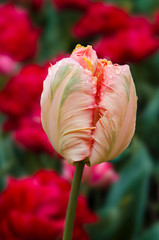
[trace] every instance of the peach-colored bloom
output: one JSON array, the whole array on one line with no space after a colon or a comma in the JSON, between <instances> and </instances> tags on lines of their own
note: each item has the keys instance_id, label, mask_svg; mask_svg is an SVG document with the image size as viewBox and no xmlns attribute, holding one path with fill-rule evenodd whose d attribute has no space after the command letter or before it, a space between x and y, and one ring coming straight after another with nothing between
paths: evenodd
<instances>
[{"instance_id":1,"label":"peach-colored bloom","mask_svg":"<svg viewBox=\"0 0 159 240\"><path fill-rule=\"evenodd\" d=\"M105 162L100 164L92 166L91 168L86 165L84 169L83 175L82 178L82 182L86 184L91 187L96 188L103 188L107 187L111 184L117 181L119 178L118 174L115 171L112 164L108 162ZM64 160L63 163L62 176L66 179L71 182L73 178L75 169L75 166L70 165L68 162Z\"/></svg>"},{"instance_id":2,"label":"peach-colored bloom","mask_svg":"<svg viewBox=\"0 0 159 240\"><path fill-rule=\"evenodd\" d=\"M74 165L79 161L84 160L89 165L93 165L110 160L118 156L129 144L134 133L136 116L137 101L134 83L128 65L120 66L104 59L98 59L96 53L91 46L83 47L78 45L70 57L63 59L49 68L48 75L44 83L44 88L41 99L42 119L43 127L47 135L55 150L69 162Z\"/></svg>"}]
</instances>

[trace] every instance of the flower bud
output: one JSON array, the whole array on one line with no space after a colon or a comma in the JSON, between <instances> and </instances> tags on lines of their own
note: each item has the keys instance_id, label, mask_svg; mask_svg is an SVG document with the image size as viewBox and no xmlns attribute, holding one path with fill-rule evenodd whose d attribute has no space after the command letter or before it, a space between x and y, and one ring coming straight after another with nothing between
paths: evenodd
<instances>
[{"instance_id":1,"label":"flower bud","mask_svg":"<svg viewBox=\"0 0 159 240\"><path fill-rule=\"evenodd\" d=\"M137 100L134 84L128 65L120 66L104 59L98 59L96 53L90 46L82 47L78 45L70 57L63 59L49 68L48 75L44 83L44 87L41 99L41 114L43 127L49 139L55 150L69 162L74 165L79 161L83 160L89 165L93 165L110 160L118 156L129 144L134 133L136 116Z\"/></svg>"}]
</instances>

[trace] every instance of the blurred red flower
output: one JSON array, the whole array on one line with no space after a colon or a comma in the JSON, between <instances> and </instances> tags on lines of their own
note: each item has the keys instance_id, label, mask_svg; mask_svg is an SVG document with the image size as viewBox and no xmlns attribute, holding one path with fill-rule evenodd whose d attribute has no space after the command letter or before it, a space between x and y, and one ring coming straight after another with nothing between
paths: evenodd
<instances>
[{"instance_id":1,"label":"blurred red flower","mask_svg":"<svg viewBox=\"0 0 159 240\"><path fill-rule=\"evenodd\" d=\"M92 36L96 34L107 33L111 33L128 25L128 21L129 17L127 13L123 10L115 6L109 5L107 5L101 2L95 2L97 3L92 3L88 9L85 14L74 27L73 32L76 37L82 38Z\"/></svg>"},{"instance_id":2,"label":"blurred red flower","mask_svg":"<svg viewBox=\"0 0 159 240\"><path fill-rule=\"evenodd\" d=\"M0 53L0 74L9 75L9 76L14 75L18 67L18 63L11 58L10 56L6 55L1 55Z\"/></svg>"},{"instance_id":3,"label":"blurred red flower","mask_svg":"<svg viewBox=\"0 0 159 240\"><path fill-rule=\"evenodd\" d=\"M52 171L46 171L42 170L31 177L18 180L14 179L10 179L9 183L5 191L0 196L0 239L11 240L52 240L61 239L63 230L70 189L70 184L56 173ZM84 224L92 223L97 221L97 216L88 208L86 200L81 194L78 199L73 236L74 240L82 239L83 240L88 240L89 238L84 228Z\"/></svg>"},{"instance_id":4,"label":"blurred red flower","mask_svg":"<svg viewBox=\"0 0 159 240\"><path fill-rule=\"evenodd\" d=\"M0 54L5 54L11 56L14 60L21 61L26 60L34 56L36 52L37 48L37 42L39 35L39 30L33 26L29 17L29 16L25 10L14 6L15 5L9 4L4 5L0 4Z\"/></svg>"},{"instance_id":5,"label":"blurred red flower","mask_svg":"<svg viewBox=\"0 0 159 240\"><path fill-rule=\"evenodd\" d=\"M159 45L158 46L158 41L155 37L152 30L152 26L148 21L148 20L142 17L134 17L136 18L131 18L129 22L129 27L124 29L120 30L113 34L105 37L97 43L96 43L94 47L97 52L98 56L102 58L109 58L114 62L122 63L139 61L152 54L158 49Z\"/></svg>"},{"instance_id":6,"label":"blurred red flower","mask_svg":"<svg viewBox=\"0 0 159 240\"><path fill-rule=\"evenodd\" d=\"M53 152L56 156L56 153L53 148L49 141L47 136L42 128L40 112L41 113L39 102L30 114L19 119L19 122L15 129L13 131L13 138L17 144L18 144L23 147L35 152L45 152L49 154L53 154Z\"/></svg>"},{"instance_id":7,"label":"blurred red flower","mask_svg":"<svg viewBox=\"0 0 159 240\"><path fill-rule=\"evenodd\" d=\"M42 127L40 113L40 97L42 90L43 86L43 82L47 76L48 68L50 64L54 64L62 58L68 56L65 54L59 54L56 58L51 61L41 66L34 64L29 64L23 67L19 73L16 76L12 77L5 87L0 93L0 111L9 116L3 126L3 131L10 131L15 142L20 146L28 149L35 152L45 152L49 154L54 154L55 156L59 156L54 150L49 141Z\"/></svg>"},{"instance_id":8,"label":"blurred red flower","mask_svg":"<svg viewBox=\"0 0 159 240\"><path fill-rule=\"evenodd\" d=\"M50 64L54 64L58 61L62 59L63 57L67 57L67 54L59 54L57 57L50 61L50 63L47 63L42 66L35 64L29 64L23 67L17 75L11 78L2 91L0 91L0 111L12 118L19 117L23 115L28 113L32 108L33 107L35 102L39 101L39 105L40 103L40 97L43 87L43 82L45 79L47 75ZM11 66L8 66L8 70L9 68Z\"/></svg>"},{"instance_id":9,"label":"blurred red flower","mask_svg":"<svg viewBox=\"0 0 159 240\"><path fill-rule=\"evenodd\" d=\"M39 66L34 64L30 64L23 67L21 71L9 81L5 87L0 93L0 111L1 111L9 116L15 117L25 114L31 109L34 104L40 97L41 92L43 87L43 81L45 78L47 74L47 70L48 66Z\"/></svg>"},{"instance_id":10,"label":"blurred red flower","mask_svg":"<svg viewBox=\"0 0 159 240\"><path fill-rule=\"evenodd\" d=\"M5 123L3 125L3 131L6 132L10 132L13 140L20 148L27 149L34 152L39 153L45 152L45 153L53 155L56 157L61 157L53 148L49 140L42 127L40 113L41 115L40 105L38 101L27 115L20 116L19 118L15 117L9 117Z\"/></svg>"},{"instance_id":11,"label":"blurred red flower","mask_svg":"<svg viewBox=\"0 0 159 240\"><path fill-rule=\"evenodd\" d=\"M91 1L89 0L52 0L52 1L58 9L72 8L82 10L84 10L90 5Z\"/></svg>"}]
</instances>

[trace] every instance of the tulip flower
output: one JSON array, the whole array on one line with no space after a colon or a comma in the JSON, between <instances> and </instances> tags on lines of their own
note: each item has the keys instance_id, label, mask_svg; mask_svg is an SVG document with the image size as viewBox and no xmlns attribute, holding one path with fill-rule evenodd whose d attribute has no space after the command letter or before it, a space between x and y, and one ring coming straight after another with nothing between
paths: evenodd
<instances>
[{"instance_id":1,"label":"tulip flower","mask_svg":"<svg viewBox=\"0 0 159 240\"><path fill-rule=\"evenodd\" d=\"M83 47L78 44L70 57L63 59L49 68L48 75L44 83L44 87L41 99L41 107L42 125L47 135L55 150L70 163L76 166L70 196L66 218L63 240L71 240L77 202L83 170L85 163L90 166L110 160L118 156L129 144L134 133L135 126L137 101L134 83L128 65L120 66L104 59L98 59L96 53L91 46Z\"/></svg>"},{"instance_id":2,"label":"tulip flower","mask_svg":"<svg viewBox=\"0 0 159 240\"><path fill-rule=\"evenodd\" d=\"M70 163L75 166L77 162L84 160L85 163L90 166L114 159L128 146L133 136L135 127L137 102L136 92L132 77L128 65L121 66L117 64L113 64L105 59L98 59L96 53L91 46L83 47L78 44L70 57L63 59L49 68L47 77L44 83L44 87L41 99L42 123L44 129L54 149Z\"/></svg>"}]
</instances>

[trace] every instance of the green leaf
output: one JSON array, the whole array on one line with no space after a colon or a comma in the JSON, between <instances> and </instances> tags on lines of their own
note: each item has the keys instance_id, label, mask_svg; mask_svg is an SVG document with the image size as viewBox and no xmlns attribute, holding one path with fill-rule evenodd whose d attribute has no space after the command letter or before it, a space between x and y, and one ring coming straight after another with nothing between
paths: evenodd
<instances>
[{"instance_id":1,"label":"green leaf","mask_svg":"<svg viewBox=\"0 0 159 240\"><path fill-rule=\"evenodd\" d=\"M0 134L0 189L1 191L4 187L5 183L5 178L8 173L12 168L15 162L15 156L11 142L9 138L7 137L2 137Z\"/></svg>"},{"instance_id":2,"label":"green leaf","mask_svg":"<svg viewBox=\"0 0 159 240\"><path fill-rule=\"evenodd\" d=\"M131 152L127 151L127 161L123 161L123 165L121 165L119 175L120 173L120 180L115 184L111 188L105 201L105 205L99 210L99 214L101 219L98 223L88 228L92 240L100 239L101 240L114 240L118 239L127 240L135 239L136 235L137 237L142 227L143 216L145 208L148 189L148 181L152 170L152 166L150 157L143 143L135 139L131 147L130 151Z\"/></svg>"},{"instance_id":3,"label":"green leaf","mask_svg":"<svg viewBox=\"0 0 159 240\"><path fill-rule=\"evenodd\" d=\"M139 119L139 123L137 129L138 132L144 141L147 145L151 152L153 152L153 157L158 158L159 156L158 148L159 136L159 95L159 89L158 89L153 97L149 102L147 106L142 114Z\"/></svg>"},{"instance_id":4,"label":"green leaf","mask_svg":"<svg viewBox=\"0 0 159 240\"><path fill-rule=\"evenodd\" d=\"M45 4L44 9L44 13L42 21L42 25L43 29L41 36L40 53L38 57L38 60L42 61L51 59L56 56L60 53L67 53L71 50L73 44L73 49L75 44L74 43L75 41L72 35L71 28L72 30L73 25L77 20L79 15L78 12L70 11L59 11L59 12L55 9L54 9L53 5L50 1L46 1Z\"/></svg>"},{"instance_id":5,"label":"green leaf","mask_svg":"<svg viewBox=\"0 0 159 240\"><path fill-rule=\"evenodd\" d=\"M144 233L142 237L137 240L158 240L159 238L159 222L153 226Z\"/></svg>"}]
</instances>

